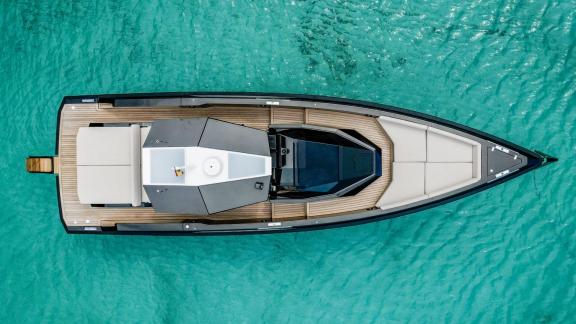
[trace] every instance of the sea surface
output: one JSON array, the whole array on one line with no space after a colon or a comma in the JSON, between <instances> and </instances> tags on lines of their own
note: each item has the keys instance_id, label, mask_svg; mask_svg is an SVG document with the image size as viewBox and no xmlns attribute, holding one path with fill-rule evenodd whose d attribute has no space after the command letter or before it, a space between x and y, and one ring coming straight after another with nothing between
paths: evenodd
<instances>
[{"instance_id":1,"label":"sea surface","mask_svg":"<svg viewBox=\"0 0 576 324\"><path fill-rule=\"evenodd\" d=\"M426 1L220 1L151 0L143 1L64 0L34 1L0 0L0 290L0 323L508 323L576 323L576 0ZM257 236L183 237L67 235L59 219L54 175L27 175L23 164L27 155L54 155L57 110L63 95L165 91L245 91L317 94L365 100L407 108L451 120L558 157L561 161L489 190L437 208L386 221L332 230Z\"/></svg>"}]
</instances>

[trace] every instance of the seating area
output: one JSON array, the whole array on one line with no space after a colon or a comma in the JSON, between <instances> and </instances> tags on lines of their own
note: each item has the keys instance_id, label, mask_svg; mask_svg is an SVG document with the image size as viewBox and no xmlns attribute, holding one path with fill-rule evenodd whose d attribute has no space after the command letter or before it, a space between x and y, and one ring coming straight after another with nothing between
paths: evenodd
<instances>
[{"instance_id":1,"label":"seating area","mask_svg":"<svg viewBox=\"0 0 576 324\"><path fill-rule=\"evenodd\" d=\"M392 182L376 205L382 209L389 209L399 207L443 194L473 184L481 179L481 144L467 138L446 132L440 129L395 118L380 116L378 120L393 142L393 153Z\"/></svg>"},{"instance_id":2,"label":"seating area","mask_svg":"<svg viewBox=\"0 0 576 324\"><path fill-rule=\"evenodd\" d=\"M78 129L77 142L77 177L79 201L83 204L129 204L133 206L141 206L143 202L149 202L141 182L141 158L142 146L150 128L135 124L130 126L108 127L82 127Z\"/></svg>"}]
</instances>

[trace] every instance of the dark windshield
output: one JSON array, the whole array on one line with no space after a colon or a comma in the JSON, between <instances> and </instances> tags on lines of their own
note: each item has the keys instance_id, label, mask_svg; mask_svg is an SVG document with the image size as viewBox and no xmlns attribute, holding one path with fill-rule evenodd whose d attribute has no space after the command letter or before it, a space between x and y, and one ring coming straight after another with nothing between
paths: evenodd
<instances>
[{"instance_id":1,"label":"dark windshield","mask_svg":"<svg viewBox=\"0 0 576 324\"><path fill-rule=\"evenodd\" d=\"M376 170L377 152L334 134L297 129L293 129L288 132L282 132L277 140L281 154L277 160L276 173L277 193L281 196L295 198L305 198L338 193L338 192L370 177L375 177Z\"/></svg>"}]
</instances>

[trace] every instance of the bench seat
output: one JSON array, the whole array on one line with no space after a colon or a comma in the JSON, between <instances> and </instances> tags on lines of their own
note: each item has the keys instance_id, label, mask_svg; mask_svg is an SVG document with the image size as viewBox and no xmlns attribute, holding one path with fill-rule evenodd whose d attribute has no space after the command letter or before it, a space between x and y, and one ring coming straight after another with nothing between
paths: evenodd
<instances>
[{"instance_id":1,"label":"bench seat","mask_svg":"<svg viewBox=\"0 0 576 324\"><path fill-rule=\"evenodd\" d=\"M139 125L117 127L83 127L79 128L76 140L77 162L77 191L81 204L130 204L134 206L139 206L148 200L142 187L141 174L141 154L143 141L142 137L147 135L148 127L143 128Z\"/></svg>"},{"instance_id":2,"label":"bench seat","mask_svg":"<svg viewBox=\"0 0 576 324\"><path fill-rule=\"evenodd\" d=\"M378 121L393 142L393 159L392 182L377 203L380 208L388 209L410 204L447 193L470 185L480 180L481 153L481 144L472 140L437 128L396 118L381 116Z\"/></svg>"}]
</instances>

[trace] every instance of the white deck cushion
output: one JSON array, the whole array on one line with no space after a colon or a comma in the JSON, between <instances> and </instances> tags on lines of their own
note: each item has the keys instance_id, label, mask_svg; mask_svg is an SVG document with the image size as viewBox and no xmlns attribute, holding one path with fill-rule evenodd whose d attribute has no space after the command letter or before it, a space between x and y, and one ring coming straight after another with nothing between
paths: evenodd
<instances>
[{"instance_id":1,"label":"white deck cushion","mask_svg":"<svg viewBox=\"0 0 576 324\"><path fill-rule=\"evenodd\" d=\"M464 137L436 128L395 118L380 116L379 121L383 128L393 141L394 149L393 177L390 185L376 205L384 209L389 209L417 202L432 197L441 195L470 185L480 180L481 168L481 147L479 143Z\"/></svg>"},{"instance_id":2,"label":"white deck cushion","mask_svg":"<svg viewBox=\"0 0 576 324\"><path fill-rule=\"evenodd\" d=\"M408 203L415 200L419 200L425 198L425 163L421 162L405 162L399 163L395 162L393 165L393 180L381 199L378 201L377 205L389 208Z\"/></svg>"},{"instance_id":3,"label":"white deck cushion","mask_svg":"<svg viewBox=\"0 0 576 324\"><path fill-rule=\"evenodd\" d=\"M437 194L438 191L443 191L448 188L455 187L459 187L463 184L468 182L473 179L472 163L426 163L426 169L425 173L426 175L425 186L426 193L432 195Z\"/></svg>"},{"instance_id":4,"label":"white deck cushion","mask_svg":"<svg viewBox=\"0 0 576 324\"><path fill-rule=\"evenodd\" d=\"M135 206L140 206L143 200L143 190L141 182L141 154L142 150L141 139L141 130L139 125L132 125L128 127L83 127L79 129L77 139L77 177L78 193L81 203L90 204L125 204L129 203Z\"/></svg>"},{"instance_id":5,"label":"white deck cushion","mask_svg":"<svg viewBox=\"0 0 576 324\"><path fill-rule=\"evenodd\" d=\"M394 154L394 162L426 162L426 126L398 119L380 116L378 119L380 123L393 142Z\"/></svg>"},{"instance_id":6,"label":"white deck cushion","mask_svg":"<svg viewBox=\"0 0 576 324\"><path fill-rule=\"evenodd\" d=\"M79 129L77 137L77 165L130 165L131 139L131 131L129 127L83 127Z\"/></svg>"},{"instance_id":7,"label":"white deck cushion","mask_svg":"<svg viewBox=\"0 0 576 324\"><path fill-rule=\"evenodd\" d=\"M473 145L470 141L463 137L433 128L429 128L427 138L428 162L473 162Z\"/></svg>"},{"instance_id":8,"label":"white deck cushion","mask_svg":"<svg viewBox=\"0 0 576 324\"><path fill-rule=\"evenodd\" d=\"M84 204L119 204L130 203L132 200L133 189L131 183L131 173L130 166L127 165L123 166L77 166L78 195L80 202Z\"/></svg>"}]
</instances>

